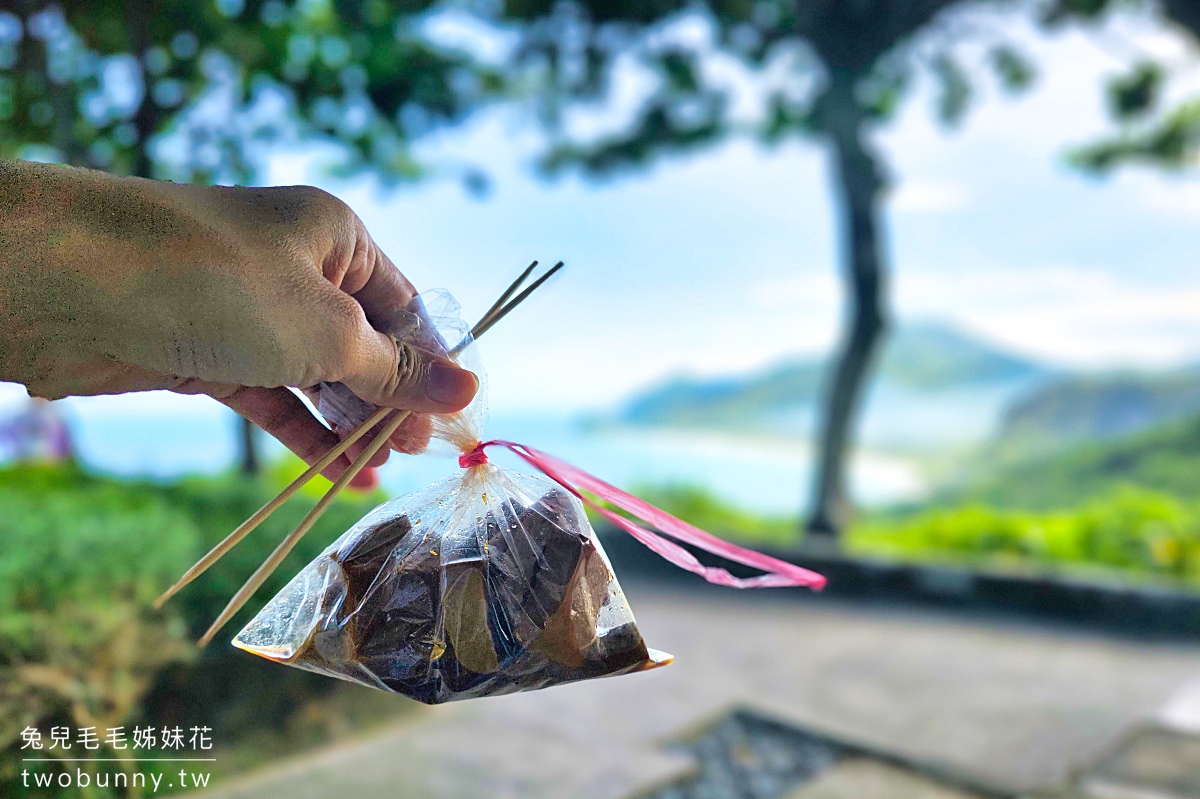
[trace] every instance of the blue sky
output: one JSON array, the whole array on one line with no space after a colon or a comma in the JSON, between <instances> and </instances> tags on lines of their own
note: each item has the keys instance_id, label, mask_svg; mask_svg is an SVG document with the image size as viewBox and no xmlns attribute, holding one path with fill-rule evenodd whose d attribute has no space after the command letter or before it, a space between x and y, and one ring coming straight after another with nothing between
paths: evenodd
<instances>
[{"instance_id":1,"label":"blue sky","mask_svg":"<svg viewBox=\"0 0 1200 799\"><path fill-rule=\"evenodd\" d=\"M280 153L272 159L267 183L316 182L350 202L388 253L419 287L451 289L473 318L529 259L568 261L568 271L490 334L483 344L494 405L502 409L588 409L609 407L640 387L676 373L714 374L746 371L791 355L826 351L836 336L840 304L826 157L819 142L795 141L772 151L738 140L700 154L664 159L652 170L596 183L573 177L543 183L529 169L534 138L513 113L497 111L422 146L432 163L468 161L484 165L495 182L489 199L473 199L449 179L385 194L368 182L326 181L308 153ZM1051 38L1016 29L1039 65L1040 80L1028 95L1015 99L998 96L985 79L982 97L959 130L946 132L933 121L928 87L920 85L899 116L875 136L896 181L887 212L898 319L943 319L1029 355L1082 368L1156 368L1200 360L1200 227L1200 169L1182 178L1134 168L1104 181L1083 177L1064 166L1064 149L1107 129L1099 88L1102 77L1120 68L1131 47L1176 58L1184 55L1179 39L1136 19L1100 37L1072 33ZM183 400L147 398L149 404Z\"/></svg>"}]
</instances>

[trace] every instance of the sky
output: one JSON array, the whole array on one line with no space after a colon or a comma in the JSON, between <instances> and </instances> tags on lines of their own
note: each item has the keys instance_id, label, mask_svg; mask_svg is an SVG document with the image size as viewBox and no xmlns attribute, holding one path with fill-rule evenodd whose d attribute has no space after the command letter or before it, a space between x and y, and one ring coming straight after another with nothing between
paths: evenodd
<instances>
[{"instance_id":1,"label":"sky","mask_svg":"<svg viewBox=\"0 0 1200 799\"><path fill-rule=\"evenodd\" d=\"M482 345L493 406L503 410L603 410L672 374L739 374L798 354L826 353L837 336L841 305L827 154L819 141L796 140L772 150L741 139L686 157L665 157L651 169L596 182L573 175L545 182L532 169L535 137L512 111L496 110L421 146L430 163L481 165L494 185L487 199L472 197L455 180L435 180L388 194L368 180L336 181L323 177L311 152L281 152L271 157L266 184L315 183L343 198L358 212L383 248L419 288L447 288L463 303L465 316L473 320L529 260L566 261L569 267L519 311L491 331ZM946 321L1023 354L1078 369L1163 368L1200 360L1200 270L1193 267L1200 244L1200 171L1176 177L1138 167L1098 181L1065 166L1065 150L1110 129L1102 105L1101 81L1127 63L1130 50L1188 57L1180 40L1145 19L1127 19L1101 36L1072 32L1050 38L1005 21L1039 66L1033 90L1018 98L1003 97L984 76L980 98L957 130L946 130L935 121L929 87L920 82L898 116L872 137L889 165L894 185L885 213L897 319ZM146 404L184 402L175 398L153 397Z\"/></svg>"}]
</instances>

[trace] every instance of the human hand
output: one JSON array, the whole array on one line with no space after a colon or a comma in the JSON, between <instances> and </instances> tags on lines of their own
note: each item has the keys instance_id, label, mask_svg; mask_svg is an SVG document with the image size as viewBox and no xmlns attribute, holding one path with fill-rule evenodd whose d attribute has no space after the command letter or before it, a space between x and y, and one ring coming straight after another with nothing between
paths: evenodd
<instances>
[{"instance_id":1,"label":"human hand","mask_svg":"<svg viewBox=\"0 0 1200 799\"><path fill-rule=\"evenodd\" d=\"M341 382L372 403L415 411L392 439L393 448L418 452L429 439L429 421L422 413L457 411L469 403L478 386L474 376L449 361L426 354L379 332L393 312L406 306L416 290L372 240L359 219L342 201L311 187L257 188L201 187L117 177L91 171L5 161L0 164L0 331L7 344L0 356L0 378L24 383L32 395L51 398L161 389L212 396L265 429L307 462L314 462L338 440L286 386L313 389L320 381ZM366 445L363 439L324 473L335 479Z\"/></svg>"}]
</instances>

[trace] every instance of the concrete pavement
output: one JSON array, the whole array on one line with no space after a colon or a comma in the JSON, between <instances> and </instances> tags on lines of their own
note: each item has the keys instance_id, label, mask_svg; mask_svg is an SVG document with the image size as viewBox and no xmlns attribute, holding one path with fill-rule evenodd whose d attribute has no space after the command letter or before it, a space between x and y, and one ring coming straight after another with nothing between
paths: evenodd
<instances>
[{"instance_id":1,"label":"concrete pavement","mask_svg":"<svg viewBox=\"0 0 1200 799\"><path fill-rule=\"evenodd\" d=\"M583 797L617 799L683 779L698 767L693 756L670 743L704 728L740 708L902 758L932 764L1014 792L1041 793L1063 791L1073 773L1106 757L1132 729L1152 718L1200 672L1200 644L1135 642L1066 629L916 609L714 590L666 591L634 585L626 586L648 644L677 655L673 666L642 674L425 709L366 741L342 745L249 775L205 794L210 799L373 797L495 798ZM853 795L865 785L892 785L892 793L864 793L859 796L971 796L935 782L919 793L920 776L895 776L895 766L847 758L794 794L805 799Z\"/></svg>"}]
</instances>

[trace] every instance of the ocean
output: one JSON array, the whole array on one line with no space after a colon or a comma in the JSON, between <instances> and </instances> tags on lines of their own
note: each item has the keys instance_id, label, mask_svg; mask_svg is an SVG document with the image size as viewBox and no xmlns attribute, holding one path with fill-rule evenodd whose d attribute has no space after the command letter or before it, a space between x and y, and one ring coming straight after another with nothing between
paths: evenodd
<instances>
[{"instance_id":1,"label":"ocean","mask_svg":"<svg viewBox=\"0 0 1200 799\"><path fill-rule=\"evenodd\" d=\"M742 508L766 514L794 514L803 508L811 479L812 454L807 442L795 439L663 429L595 428L572 416L527 412L497 412L487 423L486 435L521 442L558 456L611 483L633 491L650 485L683 484L701 487ZM212 474L232 467L237 456L236 415L210 399L152 392L118 397L72 398L59 402L80 460L89 468L102 473L167 480L188 474ZM869 452L856 454L851 468L851 490L857 503L876 505L920 497L927 488L920 469L911 460ZM423 487L459 468L453 458L434 455L410 456L395 454L379 472L384 489L397 496ZM24 399L5 385L0 393L0 419L16 411ZM524 472L530 468L503 450L492 455L496 463ZM264 453L275 458L284 453L281 445L264 435Z\"/></svg>"}]
</instances>

